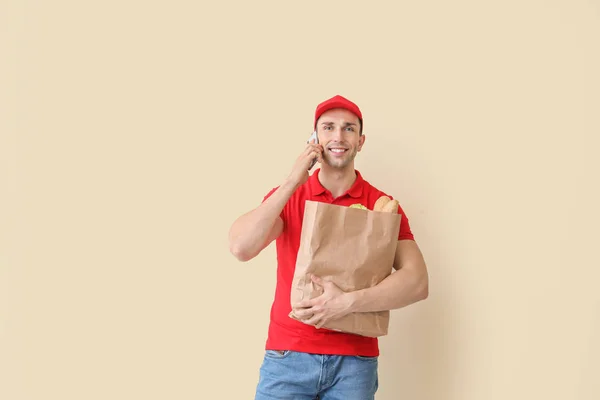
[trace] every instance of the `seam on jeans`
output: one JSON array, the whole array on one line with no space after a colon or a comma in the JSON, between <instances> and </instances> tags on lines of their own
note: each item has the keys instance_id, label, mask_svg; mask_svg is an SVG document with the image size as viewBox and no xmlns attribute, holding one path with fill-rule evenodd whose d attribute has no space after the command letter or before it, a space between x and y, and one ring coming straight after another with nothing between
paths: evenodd
<instances>
[{"instance_id":1,"label":"seam on jeans","mask_svg":"<svg viewBox=\"0 0 600 400\"><path fill-rule=\"evenodd\" d=\"M320 357L321 360L321 364L319 373L319 377L317 387L317 393L319 393L322 389L323 387L322 382L323 384L322 378L323 380L324 366L324 357L322 354Z\"/></svg>"}]
</instances>

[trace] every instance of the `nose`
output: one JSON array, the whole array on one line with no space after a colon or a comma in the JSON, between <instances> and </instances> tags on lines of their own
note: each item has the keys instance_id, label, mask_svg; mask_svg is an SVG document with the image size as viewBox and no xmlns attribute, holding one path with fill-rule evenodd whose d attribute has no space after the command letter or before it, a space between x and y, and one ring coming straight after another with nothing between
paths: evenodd
<instances>
[{"instance_id":1,"label":"nose","mask_svg":"<svg viewBox=\"0 0 600 400\"><path fill-rule=\"evenodd\" d=\"M342 132L342 128L340 127L335 127L337 128L333 129L332 135L332 139L336 140L337 141L341 141L342 137L343 137Z\"/></svg>"}]
</instances>

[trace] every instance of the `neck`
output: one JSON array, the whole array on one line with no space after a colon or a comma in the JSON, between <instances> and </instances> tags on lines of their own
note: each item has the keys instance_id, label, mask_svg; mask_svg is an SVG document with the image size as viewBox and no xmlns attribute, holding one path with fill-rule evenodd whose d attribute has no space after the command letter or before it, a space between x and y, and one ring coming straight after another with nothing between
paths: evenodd
<instances>
[{"instance_id":1,"label":"neck","mask_svg":"<svg viewBox=\"0 0 600 400\"><path fill-rule=\"evenodd\" d=\"M328 190L329 190L334 198L338 197L345 193L352 186L355 181L357 176L353 164L343 169L331 168L325 165L322 165L318 178L321 184Z\"/></svg>"}]
</instances>

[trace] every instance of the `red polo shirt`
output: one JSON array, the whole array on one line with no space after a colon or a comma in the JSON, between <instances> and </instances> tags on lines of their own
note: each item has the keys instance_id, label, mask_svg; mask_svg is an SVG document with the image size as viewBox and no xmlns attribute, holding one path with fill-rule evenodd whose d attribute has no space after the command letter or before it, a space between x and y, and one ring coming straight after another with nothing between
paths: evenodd
<instances>
[{"instance_id":1,"label":"red polo shirt","mask_svg":"<svg viewBox=\"0 0 600 400\"><path fill-rule=\"evenodd\" d=\"M284 224L283 231L276 241L277 257L277 282L274 301L272 304L266 349L273 350L292 350L302 352L321 354L352 355L375 356L379 355L378 339L323 329L319 329L288 317L291 310L290 296L292 283L300 241L305 201L310 200L345 206L359 203L372 210L375 202L380 196L385 195L393 199L393 197L379 190L364 180L359 171L355 170L357 177L350 189L344 194L334 199L331 193L323 187L318 179L319 169L317 169L302 186L297 189L286 204L281 214ZM398 239L414 240L408 219L400 206L398 212L402 215ZM276 186L264 197L263 202L278 188Z\"/></svg>"}]
</instances>

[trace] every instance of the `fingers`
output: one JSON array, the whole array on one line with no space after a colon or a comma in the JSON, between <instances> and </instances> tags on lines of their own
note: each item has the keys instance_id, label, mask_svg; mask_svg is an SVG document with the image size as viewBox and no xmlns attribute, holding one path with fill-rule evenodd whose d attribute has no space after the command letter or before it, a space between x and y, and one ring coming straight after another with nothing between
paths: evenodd
<instances>
[{"instance_id":1,"label":"fingers","mask_svg":"<svg viewBox=\"0 0 600 400\"><path fill-rule=\"evenodd\" d=\"M304 299L306 300L302 300L296 304L295 308L301 309L311 307L315 304L314 303L313 299Z\"/></svg>"},{"instance_id":2,"label":"fingers","mask_svg":"<svg viewBox=\"0 0 600 400\"><path fill-rule=\"evenodd\" d=\"M303 308L299 308L300 304L299 302L298 308L294 308L294 315L301 321L306 324L314 326L318 328L318 329L324 326L328 319L323 311L318 306Z\"/></svg>"},{"instance_id":3,"label":"fingers","mask_svg":"<svg viewBox=\"0 0 600 400\"><path fill-rule=\"evenodd\" d=\"M309 144L301 156L304 159L302 163L307 163L306 167L308 170L310 166L314 165L313 161L315 160L322 163L322 155L323 149L321 145L315 144Z\"/></svg>"},{"instance_id":4,"label":"fingers","mask_svg":"<svg viewBox=\"0 0 600 400\"><path fill-rule=\"evenodd\" d=\"M306 145L306 150L310 149L314 149L316 148L323 147L319 144L318 144L311 142Z\"/></svg>"},{"instance_id":5,"label":"fingers","mask_svg":"<svg viewBox=\"0 0 600 400\"><path fill-rule=\"evenodd\" d=\"M313 152L317 162L322 163L323 163L323 152L324 151L320 150L316 152Z\"/></svg>"},{"instance_id":6,"label":"fingers","mask_svg":"<svg viewBox=\"0 0 600 400\"><path fill-rule=\"evenodd\" d=\"M309 325L313 325L313 326L319 323L321 316L319 315L315 315L311 317L303 320L304 323Z\"/></svg>"},{"instance_id":7,"label":"fingers","mask_svg":"<svg viewBox=\"0 0 600 400\"><path fill-rule=\"evenodd\" d=\"M311 275L311 281L320 286L323 286L323 280L319 277L315 275Z\"/></svg>"},{"instance_id":8,"label":"fingers","mask_svg":"<svg viewBox=\"0 0 600 400\"><path fill-rule=\"evenodd\" d=\"M303 309L294 309L294 315L298 318L302 320L305 320L310 318L314 316L314 312L315 311L310 308L307 308Z\"/></svg>"},{"instance_id":9,"label":"fingers","mask_svg":"<svg viewBox=\"0 0 600 400\"><path fill-rule=\"evenodd\" d=\"M309 144L306 148L304 152L304 155L309 156L311 159L315 157L321 157L323 151L323 147L321 145L317 144Z\"/></svg>"},{"instance_id":10,"label":"fingers","mask_svg":"<svg viewBox=\"0 0 600 400\"><path fill-rule=\"evenodd\" d=\"M322 328L328 320L322 315L318 314L313 316L313 317L309 319L304 321L306 324L315 326L318 329Z\"/></svg>"}]
</instances>

